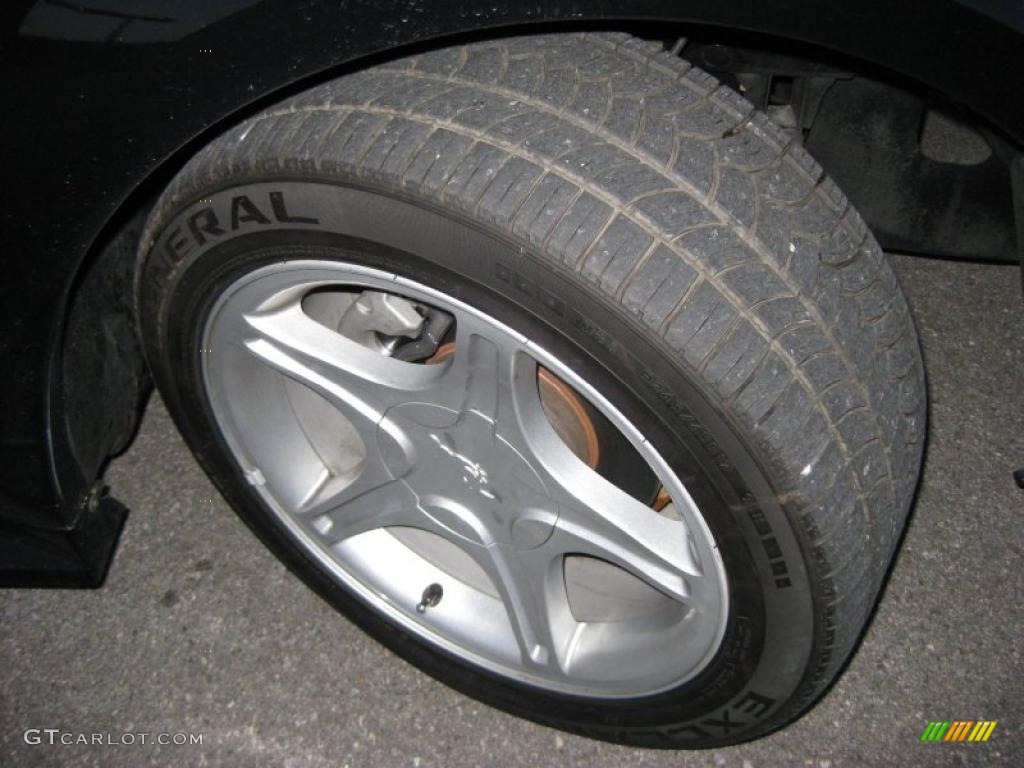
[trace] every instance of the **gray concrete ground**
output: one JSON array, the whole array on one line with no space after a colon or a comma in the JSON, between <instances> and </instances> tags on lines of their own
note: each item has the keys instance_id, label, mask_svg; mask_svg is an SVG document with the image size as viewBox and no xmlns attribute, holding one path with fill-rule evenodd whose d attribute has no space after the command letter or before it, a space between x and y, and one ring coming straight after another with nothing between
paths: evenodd
<instances>
[{"instance_id":1,"label":"gray concrete ground","mask_svg":"<svg viewBox=\"0 0 1024 768\"><path fill-rule=\"evenodd\" d=\"M905 541L877 617L844 676L819 705L797 723L756 743L708 752L670 753L626 749L565 734L511 717L465 698L392 656L324 604L264 550L221 500L189 454L160 403L154 399L135 444L108 471L113 491L133 509L106 586L100 591L8 591L0 594L0 765L466 766L760 766L1023 765L1024 753L1022 561L1024 492L1014 487L1010 472L1024 463L1021 387L1024 380L1024 311L1016 268L893 257L920 327L930 375L931 431L923 482ZM201 732L202 747L28 745L22 735L28 728L58 728L72 733ZM995 719L999 724L986 744L920 744L919 737L928 720Z\"/></svg>"}]
</instances>

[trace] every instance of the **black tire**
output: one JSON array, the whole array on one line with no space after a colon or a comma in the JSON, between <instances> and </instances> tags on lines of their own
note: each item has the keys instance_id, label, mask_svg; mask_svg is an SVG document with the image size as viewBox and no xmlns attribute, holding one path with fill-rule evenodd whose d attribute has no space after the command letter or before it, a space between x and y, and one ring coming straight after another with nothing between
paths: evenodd
<instances>
[{"instance_id":1,"label":"black tire","mask_svg":"<svg viewBox=\"0 0 1024 768\"><path fill-rule=\"evenodd\" d=\"M657 46L624 35L586 33L505 39L427 53L340 78L273 107L216 139L185 166L157 203L142 237L135 296L146 353L161 392L193 451L238 512L295 571L381 641L431 674L488 703L545 723L608 740L655 747L714 746L746 740L780 727L807 709L835 678L864 629L900 535L918 478L925 423L925 387L917 337L897 280L861 218L808 154L740 96ZM559 350L639 423L665 456L692 467L687 477L719 543L729 578L731 613L719 655L697 678L670 692L633 700L590 700L549 693L483 672L393 628L328 576L291 542L240 477L209 415L199 374L199 330L212 302L234 278L267 262L312 255L385 266L481 306ZM412 222L445 220L477 245L471 257L452 249L418 248ZM340 212L334 202L339 189L366 205Z\"/></svg>"}]
</instances>

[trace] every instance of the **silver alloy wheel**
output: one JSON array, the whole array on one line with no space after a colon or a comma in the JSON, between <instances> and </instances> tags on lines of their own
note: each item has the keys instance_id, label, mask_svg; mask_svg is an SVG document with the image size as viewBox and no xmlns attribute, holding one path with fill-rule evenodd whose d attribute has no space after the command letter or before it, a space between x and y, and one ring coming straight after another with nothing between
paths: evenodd
<instances>
[{"instance_id":1,"label":"silver alloy wheel","mask_svg":"<svg viewBox=\"0 0 1024 768\"><path fill-rule=\"evenodd\" d=\"M226 442L249 481L299 545L335 577L389 619L460 658L500 674L550 690L597 697L633 697L673 688L703 670L719 648L728 611L725 572L711 533L680 480L634 426L582 378L523 335L454 298L402 277L352 264L322 261L289 261L258 269L230 285L210 312L204 330L203 381L211 409ZM339 289L388 293L447 312L455 319L455 352L437 365L403 362L335 331L310 311L309 297ZM544 414L536 384L540 364L596 407L628 440L668 491L671 513L660 514L601 477L568 448Z\"/></svg>"}]
</instances>

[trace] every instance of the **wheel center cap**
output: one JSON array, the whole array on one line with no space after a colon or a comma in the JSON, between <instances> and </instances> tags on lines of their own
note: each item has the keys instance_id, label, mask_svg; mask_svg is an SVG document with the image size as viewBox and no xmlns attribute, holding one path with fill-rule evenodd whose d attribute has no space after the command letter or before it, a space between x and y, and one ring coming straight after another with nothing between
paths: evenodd
<instances>
[{"instance_id":1,"label":"wheel center cap","mask_svg":"<svg viewBox=\"0 0 1024 768\"><path fill-rule=\"evenodd\" d=\"M459 411L432 404L410 403L389 409L386 417L407 440L404 450L397 451L390 430L387 438L380 431L378 440L385 463L394 476L401 479L416 497L421 510L455 535L479 545L508 544L520 549L531 549L544 543L550 536L558 516L556 504L551 500L538 473L531 464L496 428L494 422L473 410Z\"/></svg>"}]
</instances>

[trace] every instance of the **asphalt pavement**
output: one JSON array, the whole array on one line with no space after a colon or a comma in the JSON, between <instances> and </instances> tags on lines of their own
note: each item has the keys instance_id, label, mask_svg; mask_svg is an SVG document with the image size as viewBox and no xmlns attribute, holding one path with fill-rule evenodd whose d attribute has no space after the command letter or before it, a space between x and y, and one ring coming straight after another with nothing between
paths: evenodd
<instances>
[{"instance_id":1,"label":"asphalt pavement","mask_svg":"<svg viewBox=\"0 0 1024 768\"><path fill-rule=\"evenodd\" d=\"M840 680L811 712L784 730L748 745L702 752L644 751L600 743L522 721L467 698L426 676L382 648L325 604L272 557L224 503L188 452L158 398L153 397L138 438L106 473L114 494L132 509L105 587L96 591L0 591L0 766L374 766L696 766L775 767L1024 765L1024 606L1024 525L1024 491L1014 486L1012 471L1024 465L1024 310L1018 268L898 256L892 258L917 320L925 351L930 389L930 431L924 475L908 530L880 607L858 651ZM45 728L117 741L124 734L201 734L203 745L101 744L49 745ZM920 743L929 720L997 720L987 743Z\"/></svg>"}]
</instances>

